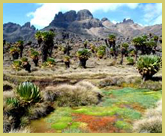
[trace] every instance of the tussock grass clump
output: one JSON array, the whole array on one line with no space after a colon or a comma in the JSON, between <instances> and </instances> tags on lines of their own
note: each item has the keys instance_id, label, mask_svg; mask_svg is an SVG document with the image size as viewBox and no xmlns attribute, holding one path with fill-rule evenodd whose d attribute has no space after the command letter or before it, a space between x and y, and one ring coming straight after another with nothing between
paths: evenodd
<instances>
[{"instance_id":1,"label":"tussock grass clump","mask_svg":"<svg viewBox=\"0 0 165 136\"><path fill-rule=\"evenodd\" d=\"M58 106L71 106L88 105L95 104L99 103L99 102L101 98L101 94L96 87L91 84L92 83L81 81L83 82L80 82L75 85L70 85L66 84L55 87L53 86L49 86L45 88L47 89L43 92L43 96L46 101L55 101Z\"/></svg>"},{"instance_id":2,"label":"tussock grass clump","mask_svg":"<svg viewBox=\"0 0 165 136\"><path fill-rule=\"evenodd\" d=\"M49 103L43 102L45 103L37 103L34 105L30 107L29 106L28 112L29 118L30 120L35 119L37 119L43 117L47 115L52 111L55 110L51 107L50 107Z\"/></svg>"},{"instance_id":3,"label":"tussock grass clump","mask_svg":"<svg viewBox=\"0 0 165 136\"><path fill-rule=\"evenodd\" d=\"M147 110L147 111L144 116L144 118L140 120L135 122L133 128L134 132L143 133L162 133L162 103L160 100L157 104L157 107L155 109L151 109Z\"/></svg>"}]
</instances>

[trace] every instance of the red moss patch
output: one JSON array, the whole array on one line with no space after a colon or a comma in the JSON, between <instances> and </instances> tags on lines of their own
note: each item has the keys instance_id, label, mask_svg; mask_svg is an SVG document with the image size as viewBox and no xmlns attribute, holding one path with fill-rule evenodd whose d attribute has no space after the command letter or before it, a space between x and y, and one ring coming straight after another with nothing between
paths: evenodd
<instances>
[{"instance_id":1,"label":"red moss patch","mask_svg":"<svg viewBox=\"0 0 165 136\"><path fill-rule=\"evenodd\" d=\"M89 131L93 132L94 133L110 133L119 132L119 129L115 127L114 126L115 123L117 119L115 116L111 117L100 117L89 115L77 114L72 115L76 117L75 118L74 121L83 122L88 124Z\"/></svg>"}]
</instances>

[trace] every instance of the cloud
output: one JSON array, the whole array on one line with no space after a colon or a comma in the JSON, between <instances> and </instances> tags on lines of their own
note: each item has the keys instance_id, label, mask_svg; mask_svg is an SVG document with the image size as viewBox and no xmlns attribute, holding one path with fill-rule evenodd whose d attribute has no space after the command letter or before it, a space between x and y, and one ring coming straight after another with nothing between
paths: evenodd
<instances>
[{"instance_id":1,"label":"cloud","mask_svg":"<svg viewBox=\"0 0 165 136\"><path fill-rule=\"evenodd\" d=\"M31 22L31 24L36 25L42 27L48 26L50 22L51 22L55 15L56 14L60 11L66 12L66 11L71 10L80 11L78 10L87 9L91 11L91 12L95 12L97 10L102 10L104 12L113 11L119 8L119 7L123 7L123 6L127 7L131 9L133 9L137 8L139 4L137 3L45 3L43 4L39 3L40 7L36 9L36 11L35 12L31 12L27 14L28 17L32 17Z\"/></svg>"},{"instance_id":2,"label":"cloud","mask_svg":"<svg viewBox=\"0 0 165 136\"><path fill-rule=\"evenodd\" d=\"M158 3L154 4L147 4L143 7L144 13L144 22L150 25L159 24L163 23L162 22L162 3Z\"/></svg>"}]
</instances>

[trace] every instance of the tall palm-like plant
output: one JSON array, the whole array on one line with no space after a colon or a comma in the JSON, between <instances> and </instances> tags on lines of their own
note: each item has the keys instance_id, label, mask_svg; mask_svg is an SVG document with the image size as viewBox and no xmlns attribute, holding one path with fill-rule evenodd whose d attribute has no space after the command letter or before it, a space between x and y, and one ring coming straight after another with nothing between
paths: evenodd
<instances>
[{"instance_id":1,"label":"tall palm-like plant","mask_svg":"<svg viewBox=\"0 0 165 136\"><path fill-rule=\"evenodd\" d=\"M91 52L87 49L79 49L77 52L77 57L78 57L80 61L79 66L85 68L86 68L86 62L89 58L91 54Z\"/></svg>"},{"instance_id":2,"label":"tall palm-like plant","mask_svg":"<svg viewBox=\"0 0 165 136\"><path fill-rule=\"evenodd\" d=\"M54 44L54 41L53 40L55 35L54 32L50 31L46 32L47 31L43 32L38 31L35 36L36 36L36 38L39 44L43 43L42 44L41 48L42 56L42 62L45 62L47 59L48 55L51 56Z\"/></svg>"},{"instance_id":3,"label":"tall palm-like plant","mask_svg":"<svg viewBox=\"0 0 165 136\"><path fill-rule=\"evenodd\" d=\"M33 49L31 49L30 52L30 56L33 60L34 63L36 67L38 66L39 56L39 52Z\"/></svg>"},{"instance_id":4,"label":"tall palm-like plant","mask_svg":"<svg viewBox=\"0 0 165 136\"><path fill-rule=\"evenodd\" d=\"M39 31L37 33L36 31L35 37L37 41L39 46L41 45L42 41L42 33L43 32Z\"/></svg>"},{"instance_id":5,"label":"tall palm-like plant","mask_svg":"<svg viewBox=\"0 0 165 136\"><path fill-rule=\"evenodd\" d=\"M116 44L116 36L111 34L111 36L110 34L108 38L109 48L113 48L114 54L115 60L117 56L116 51L116 46L115 48Z\"/></svg>"},{"instance_id":6,"label":"tall palm-like plant","mask_svg":"<svg viewBox=\"0 0 165 136\"><path fill-rule=\"evenodd\" d=\"M12 46L10 49L9 53L12 55L14 61L15 60L19 58L19 54L20 50L18 47Z\"/></svg>"},{"instance_id":7,"label":"tall palm-like plant","mask_svg":"<svg viewBox=\"0 0 165 136\"><path fill-rule=\"evenodd\" d=\"M142 55L143 53L145 48L145 44L146 40L144 37L137 37L133 38L132 42L135 47L135 59L137 62L137 58L138 50L141 50L142 51Z\"/></svg>"},{"instance_id":8,"label":"tall palm-like plant","mask_svg":"<svg viewBox=\"0 0 165 136\"><path fill-rule=\"evenodd\" d=\"M20 56L22 59L22 57L24 46L23 47L24 41L20 40L18 41L17 41L16 45L20 50Z\"/></svg>"},{"instance_id":9,"label":"tall palm-like plant","mask_svg":"<svg viewBox=\"0 0 165 136\"><path fill-rule=\"evenodd\" d=\"M123 57L126 56L127 52L128 54L128 47L129 47L128 43L123 43L121 49L121 59L120 63L122 66L123 62Z\"/></svg>"}]
</instances>

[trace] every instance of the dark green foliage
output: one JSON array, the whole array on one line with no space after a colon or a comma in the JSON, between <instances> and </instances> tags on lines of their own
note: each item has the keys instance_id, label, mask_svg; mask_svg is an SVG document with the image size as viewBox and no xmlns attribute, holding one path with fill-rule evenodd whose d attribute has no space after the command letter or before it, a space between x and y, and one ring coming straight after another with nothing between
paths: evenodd
<instances>
[{"instance_id":1,"label":"dark green foliage","mask_svg":"<svg viewBox=\"0 0 165 136\"><path fill-rule=\"evenodd\" d=\"M17 107L19 104L19 102L17 98L8 98L7 97L6 102L9 106L11 104L15 107Z\"/></svg>"},{"instance_id":2,"label":"dark green foliage","mask_svg":"<svg viewBox=\"0 0 165 136\"><path fill-rule=\"evenodd\" d=\"M137 68L139 72L142 76L142 78L146 80L147 79L151 79L152 76L158 72L161 66L161 58L157 56L151 55L144 55L146 56L142 56L138 59L137 64Z\"/></svg>"},{"instance_id":3,"label":"dark green foliage","mask_svg":"<svg viewBox=\"0 0 165 136\"><path fill-rule=\"evenodd\" d=\"M16 91L17 95L21 98L20 99L26 102L38 102L40 99L40 91L38 87L32 83L30 82L25 82L21 83L17 88Z\"/></svg>"}]
</instances>

